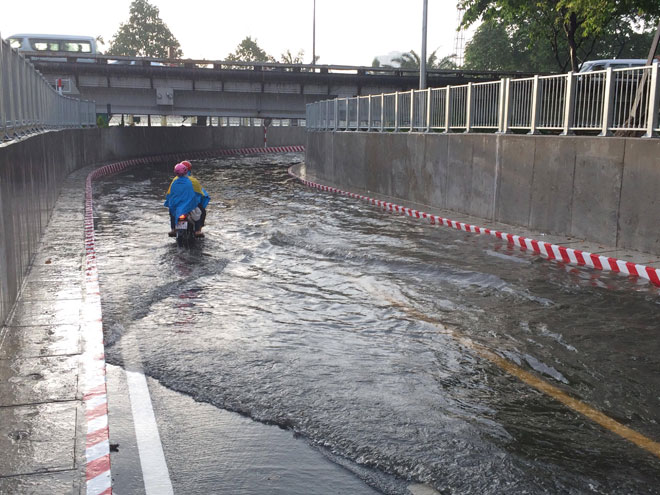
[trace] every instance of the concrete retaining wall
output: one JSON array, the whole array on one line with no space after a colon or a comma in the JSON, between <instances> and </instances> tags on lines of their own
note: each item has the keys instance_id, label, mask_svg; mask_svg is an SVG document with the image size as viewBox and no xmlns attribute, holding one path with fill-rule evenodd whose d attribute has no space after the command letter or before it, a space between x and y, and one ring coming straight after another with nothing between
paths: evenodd
<instances>
[{"instance_id":1,"label":"concrete retaining wall","mask_svg":"<svg viewBox=\"0 0 660 495\"><path fill-rule=\"evenodd\" d=\"M553 234L573 236L608 246L634 250L660 255L660 139L616 138L475 134L422 134L308 132L306 142L306 173L326 184L360 193L373 193L431 208L442 208Z\"/></svg>"},{"instance_id":2,"label":"concrete retaining wall","mask_svg":"<svg viewBox=\"0 0 660 495\"><path fill-rule=\"evenodd\" d=\"M263 146L263 129L259 127L181 127L177 128L141 127L113 127L104 129L79 129L45 133L19 142L0 146L0 325L4 322L13 305L28 267L59 194L63 181L72 171L91 164L166 153L257 147ZM268 131L268 146L303 145L305 129L298 127L270 127Z\"/></svg>"}]
</instances>

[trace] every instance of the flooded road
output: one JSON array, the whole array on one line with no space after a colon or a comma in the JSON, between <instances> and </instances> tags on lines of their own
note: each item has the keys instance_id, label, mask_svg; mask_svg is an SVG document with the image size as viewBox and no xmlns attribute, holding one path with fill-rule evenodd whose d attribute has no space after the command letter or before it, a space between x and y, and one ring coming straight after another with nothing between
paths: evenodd
<instances>
[{"instance_id":1,"label":"flooded road","mask_svg":"<svg viewBox=\"0 0 660 495\"><path fill-rule=\"evenodd\" d=\"M621 276L566 266L509 248L505 242L430 225L388 213L355 200L312 190L288 178L287 167L303 160L300 154L196 160L193 171L212 197L204 240L191 250L179 249L168 236L167 210L161 206L174 164L138 168L95 182L98 255L108 362L121 367L127 346L138 344L145 373L163 386L219 409L238 412L257 421L293 431L377 491L402 495L410 483L423 483L443 493L660 493L660 459L651 449L660 439L660 298L657 288ZM652 447L645 450L513 376L508 368L484 357L483 348L512 366L528 372L644 436Z\"/></svg>"}]
</instances>

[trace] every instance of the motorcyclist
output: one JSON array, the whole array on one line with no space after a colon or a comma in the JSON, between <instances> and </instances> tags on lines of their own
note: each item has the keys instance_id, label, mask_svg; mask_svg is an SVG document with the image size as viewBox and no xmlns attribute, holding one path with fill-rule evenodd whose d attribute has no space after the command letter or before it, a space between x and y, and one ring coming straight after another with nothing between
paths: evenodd
<instances>
[{"instance_id":1,"label":"motorcyclist","mask_svg":"<svg viewBox=\"0 0 660 495\"><path fill-rule=\"evenodd\" d=\"M210 201L210 198L207 192L201 185L198 179L192 175L192 165L189 161L185 160L181 162L188 170L188 177L193 184L195 192L200 195L200 202L198 206L202 212L200 220L197 224L199 227L194 234L198 237L202 237L204 236L200 229L205 225L206 211L206 207Z\"/></svg>"},{"instance_id":2,"label":"motorcyclist","mask_svg":"<svg viewBox=\"0 0 660 495\"><path fill-rule=\"evenodd\" d=\"M171 230L169 234L172 238L176 235L175 228L177 218L181 215L187 214L196 208L200 202L200 197L195 191L192 181L187 176L188 170L185 165L178 163L174 168L174 173L177 175L171 183L165 199L164 206L168 207L170 215ZM198 230L198 226L196 221L196 230Z\"/></svg>"}]
</instances>

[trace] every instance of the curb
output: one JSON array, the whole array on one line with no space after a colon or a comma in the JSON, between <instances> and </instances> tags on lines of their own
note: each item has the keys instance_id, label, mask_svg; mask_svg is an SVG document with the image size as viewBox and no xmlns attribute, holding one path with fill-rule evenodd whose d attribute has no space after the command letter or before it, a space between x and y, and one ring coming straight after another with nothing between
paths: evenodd
<instances>
[{"instance_id":1,"label":"curb","mask_svg":"<svg viewBox=\"0 0 660 495\"><path fill-rule=\"evenodd\" d=\"M137 165L169 160L178 160L186 158L200 158L218 156L296 152L304 152L304 146L283 146L266 148L248 148L158 155L116 162L98 168L89 173L86 179L85 210L85 301L82 320L84 349L83 358L83 402L87 426L85 455L86 491L87 495L110 495L112 491L106 378L101 301L95 243L93 208L93 181L98 178L111 175Z\"/></svg>"},{"instance_id":2,"label":"curb","mask_svg":"<svg viewBox=\"0 0 660 495\"><path fill-rule=\"evenodd\" d=\"M647 280L654 285L660 287L660 269L595 254L516 235L510 234L456 221L405 207L389 202L384 201L306 180L294 174L290 167L289 174L306 185L320 190L343 195L362 200L393 213L400 213L416 219L428 220L432 225L444 226L470 233L492 236L506 241L524 251L529 250L549 260L555 260L571 265L591 267L596 270L609 271L641 278Z\"/></svg>"}]
</instances>

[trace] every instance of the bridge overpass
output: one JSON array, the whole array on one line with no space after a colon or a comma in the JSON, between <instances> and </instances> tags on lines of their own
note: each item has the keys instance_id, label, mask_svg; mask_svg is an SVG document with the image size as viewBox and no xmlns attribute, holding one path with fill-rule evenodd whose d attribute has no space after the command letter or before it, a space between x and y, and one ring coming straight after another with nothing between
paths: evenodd
<instances>
[{"instance_id":1,"label":"bridge overpass","mask_svg":"<svg viewBox=\"0 0 660 495\"><path fill-rule=\"evenodd\" d=\"M304 119L306 104L331 98L406 91L417 87L419 71L412 69L266 63L249 63L201 60L177 60L105 56L101 55L82 61L26 52L26 56L52 85L61 78L64 93L96 102L98 113L145 115L183 115L188 116L278 118ZM494 80L514 74L488 71L430 70L427 77L429 86L442 86Z\"/></svg>"}]
</instances>

